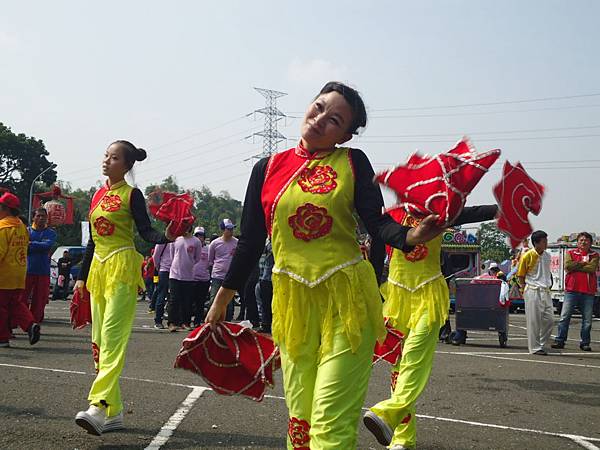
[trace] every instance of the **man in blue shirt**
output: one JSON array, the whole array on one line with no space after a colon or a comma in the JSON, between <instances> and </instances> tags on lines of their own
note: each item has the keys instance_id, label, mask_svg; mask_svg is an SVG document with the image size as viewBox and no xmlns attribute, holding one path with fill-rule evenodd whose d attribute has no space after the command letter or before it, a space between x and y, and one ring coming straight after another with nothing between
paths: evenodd
<instances>
[{"instance_id":1,"label":"man in blue shirt","mask_svg":"<svg viewBox=\"0 0 600 450\"><path fill-rule=\"evenodd\" d=\"M33 224L28 228L30 240L28 248L26 285L24 293L24 299L28 303L36 324L42 323L44 316L44 311L45 307L48 302L50 278L50 253L52 248L55 244L57 235L55 231L47 226L48 218L45 208L39 208L34 211Z\"/></svg>"}]
</instances>

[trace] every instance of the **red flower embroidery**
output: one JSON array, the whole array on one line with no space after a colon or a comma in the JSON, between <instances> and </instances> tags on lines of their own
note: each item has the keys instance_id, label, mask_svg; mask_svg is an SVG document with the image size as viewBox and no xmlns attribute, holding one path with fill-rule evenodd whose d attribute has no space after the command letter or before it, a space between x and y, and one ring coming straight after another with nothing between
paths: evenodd
<instances>
[{"instance_id":1,"label":"red flower embroidery","mask_svg":"<svg viewBox=\"0 0 600 450\"><path fill-rule=\"evenodd\" d=\"M109 236L113 234L115 229L115 225L103 216L100 216L95 220L93 224L99 236Z\"/></svg>"},{"instance_id":2,"label":"red flower embroidery","mask_svg":"<svg viewBox=\"0 0 600 450\"><path fill-rule=\"evenodd\" d=\"M392 393L395 391L397 380L399 372L398 371L395 371L391 372L391 389Z\"/></svg>"},{"instance_id":3,"label":"red flower embroidery","mask_svg":"<svg viewBox=\"0 0 600 450\"><path fill-rule=\"evenodd\" d=\"M112 212L118 211L120 209L122 201L119 195L115 194L116 195L108 195L104 196L101 202L100 206L103 211Z\"/></svg>"},{"instance_id":4,"label":"red flower embroidery","mask_svg":"<svg viewBox=\"0 0 600 450\"><path fill-rule=\"evenodd\" d=\"M323 194L330 192L337 187L337 183L334 178L337 178L337 174L331 166L316 166L312 168L305 168L301 174L298 183L304 192Z\"/></svg>"},{"instance_id":5,"label":"red flower embroidery","mask_svg":"<svg viewBox=\"0 0 600 450\"><path fill-rule=\"evenodd\" d=\"M98 346L95 342L92 342L92 353L93 359L97 367L99 364L99 354L100 350Z\"/></svg>"},{"instance_id":6,"label":"red flower embroidery","mask_svg":"<svg viewBox=\"0 0 600 450\"><path fill-rule=\"evenodd\" d=\"M293 231L294 237L307 241L318 238L330 233L333 222L333 217L329 216L326 208L316 206L310 203L307 203L297 208L296 214L289 217L288 222Z\"/></svg>"},{"instance_id":7,"label":"red flower embroidery","mask_svg":"<svg viewBox=\"0 0 600 450\"><path fill-rule=\"evenodd\" d=\"M412 418L412 414L409 413L407 416L402 419L401 424L407 424Z\"/></svg>"},{"instance_id":8,"label":"red flower embroidery","mask_svg":"<svg viewBox=\"0 0 600 450\"><path fill-rule=\"evenodd\" d=\"M288 434L292 445L294 449L304 449L309 450L309 447L305 444L308 444L310 440L309 429L310 431L310 425L306 420L302 420L295 417L290 417L288 424Z\"/></svg>"},{"instance_id":9,"label":"red flower embroidery","mask_svg":"<svg viewBox=\"0 0 600 450\"><path fill-rule=\"evenodd\" d=\"M422 260L426 258L428 254L428 248L423 244L419 244L415 246L415 247L410 253L406 254L405 253L405 257L409 262L414 262Z\"/></svg>"}]
</instances>

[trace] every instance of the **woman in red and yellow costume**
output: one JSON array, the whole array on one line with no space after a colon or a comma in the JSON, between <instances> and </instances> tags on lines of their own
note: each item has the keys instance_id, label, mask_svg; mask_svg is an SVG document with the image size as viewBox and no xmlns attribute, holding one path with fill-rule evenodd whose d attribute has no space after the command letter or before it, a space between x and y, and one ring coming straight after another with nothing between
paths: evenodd
<instances>
[{"instance_id":1,"label":"woman in red and yellow costume","mask_svg":"<svg viewBox=\"0 0 600 450\"><path fill-rule=\"evenodd\" d=\"M93 196L89 212L90 238L83 260L81 270L75 288L82 291L85 286L90 293L92 314L92 347L97 373L88 396L90 405L88 410L79 412L76 416L76 423L92 434L98 435L123 428L122 403L119 384L119 378L124 365L127 346L135 315L138 288L144 289L140 268L143 258L134 247L134 224L143 240L158 244L167 242L171 239L151 227L143 195L140 190L127 184L124 177L132 169L135 162L146 159L146 152L127 141L120 140L111 144L106 151L102 164L103 175L107 176L107 181Z\"/></svg>"},{"instance_id":2,"label":"woman in red and yellow costume","mask_svg":"<svg viewBox=\"0 0 600 450\"><path fill-rule=\"evenodd\" d=\"M416 426L415 403L428 382L440 328L448 318L449 304L449 294L447 284L441 269L441 251L442 237L438 236L428 242L415 246L413 250L407 253L393 249L390 258L388 281L382 285L381 291L384 298L383 313L392 327L401 331L405 336L401 360L392 367L391 380L392 394L390 398L375 405L364 415L363 420L366 426L375 436L380 443L396 450L411 449L416 446ZM498 209L496 205L465 207L452 226L495 219ZM413 227L418 226L419 221L408 215L403 208L395 208L388 213L400 224Z\"/></svg>"},{"instance_id":3,"label":"woman in red and yellow costume","mask_svg":"<svg viewBox=\"0 0 600 450\"><path fill-rule=\"evenodd\" d=\"M443 231L434 225L437 216L429 216L416 228L401 226L388 215L382 215L383 200L379 188L373 184L374 173L367 157L361 150L337 146L349 141L357 129L366 125L366 113L363 101L355 90L337 82L326 84L305 113L298 146L259 161L254 167L247 190L242 217L241 237L228 274L205 320L213 325L224 318L227 305L236 291L243 287L250 271L260 257L267 234L271 239L275 263L272 276L273 290L273 337L280 348L286 401L289 412L288 449L350 449L356 447L357 424L368 384L375 341L384 337L385 333L377 275L381 273L385 252L384 243L409 251L412 246L427 241ZM355 211L365 224L373 240L370 262L363 259L356 235Z\"/></svg>"}]
</instances>

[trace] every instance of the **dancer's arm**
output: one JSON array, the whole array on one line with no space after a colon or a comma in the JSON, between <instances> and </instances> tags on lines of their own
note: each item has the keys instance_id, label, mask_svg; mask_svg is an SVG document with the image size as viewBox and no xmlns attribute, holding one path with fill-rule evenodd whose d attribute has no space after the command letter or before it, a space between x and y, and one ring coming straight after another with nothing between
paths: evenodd
<instances>
[{"instance_id":1,"label":"dancer's arm","mask_svg":"<svg viewBox=\"0 0 600 450\"><path fill-rule=\"evenodd\" d=\"M370 162L363 151L356 149L351 149L351 156L355 173L355 190L354 197L355 207L373 240L371 247L370 260L374 267L378 280L381 275L385 254L385 243L409 253L414 245L426 242L441 233L443 229L433 225L438 216L427 216L416 229L400 225L388 214L382 214L384 203L380 188L373 181L375 174Z\"/></svg>"},{"instance_id":2,"label":"dancer's arm","mask_svg":"<svg viewBox=\"0 0 600 450\"><path fill-rule=\"evenodd\" d=\"M263 158L255 164L248 185L244 202L241 221L241 235L238 241L236 250L227 274L206 317L206 322L213 324L224 319L227 306L232 299L236 291L241 291L251 272L257 263L264 249L267 233L264 215L261 202L261 195L268 158Z\"/></svg>"},{"instance_id":3,"label":"dancer's arm","mask_svg":"<svg viewBox=\"0 0 600 450\"><path fill-rule=\"evenodd\" d=\"M156 244L160 244L167 243L174 240L173 236L169 235L170 223L164 234L152 228L150 220L146 208L146 204L143 195L139 189L134 188L131 193L130 204L131 212L138 232L145 241Z\"/></svg>"},{"instance_id":4,"label":"dancer's arm","mask_svg":"<svg viewBox=\"0 0 600 450\"><path fill-rule=\"evenodd\" d=\"M88 275L95 248L95 244L92 237L91 223L88 225L89 229L88 233L89 239L82 259L81 268L78 275L77 280L85 283L87 280ZM77 285L74 287L78 287Z\"/></svg>"},{"instance_id":5,"label":"dancer's arm","mask_svg":"<svg viewBox=\"0 0 600 450\"><path fill-rule=\"evenodd\" d=\"M495 218L498 212L498 205L481 205L479 206L465 207L462 211L458 218L454 221L452 225L455 226L470 223L474 223L492 220Z\"/></svg>"}]
</instances>

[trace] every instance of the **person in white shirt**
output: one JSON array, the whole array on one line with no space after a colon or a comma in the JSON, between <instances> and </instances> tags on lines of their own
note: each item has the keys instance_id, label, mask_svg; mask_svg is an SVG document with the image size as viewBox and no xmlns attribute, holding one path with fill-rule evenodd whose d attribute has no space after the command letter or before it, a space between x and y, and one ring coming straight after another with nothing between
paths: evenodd
<instances>
[{"instance_id":1,"label":"person in white shirt","mask_svg":"<svg viewBox=\"0 0 600 450\"><path fill-rule=\"evenodd\" d=\"M529 353L539 355L547 355L546 345L550 338L554 322L552 301L550 291L552 284L552 276L550 271L551 259L550 255L545 251L547 247L547 233L539 229L531 234L531 240L534 247L526 252L520 259L517 275L522 290L525 306Z\"/></svg>"}]
</instances>

